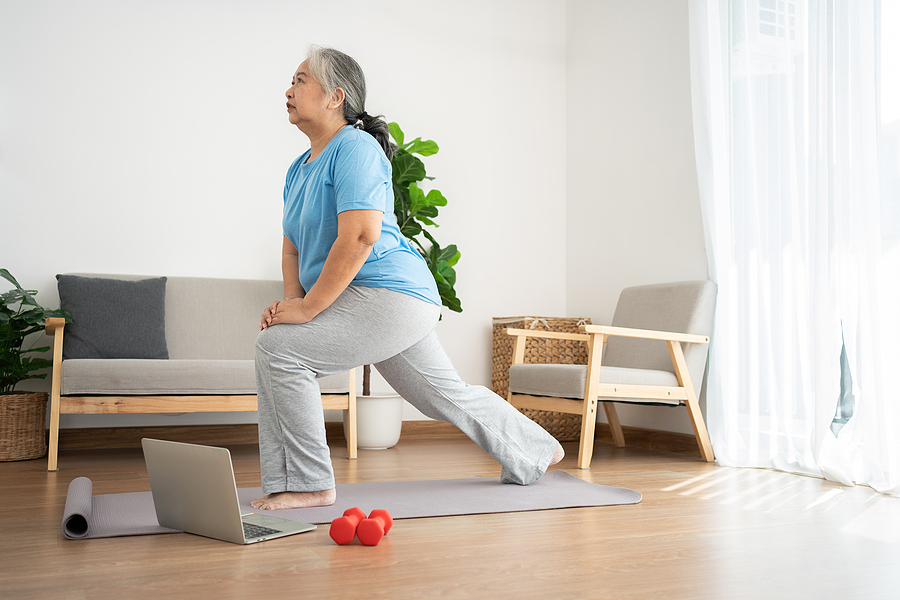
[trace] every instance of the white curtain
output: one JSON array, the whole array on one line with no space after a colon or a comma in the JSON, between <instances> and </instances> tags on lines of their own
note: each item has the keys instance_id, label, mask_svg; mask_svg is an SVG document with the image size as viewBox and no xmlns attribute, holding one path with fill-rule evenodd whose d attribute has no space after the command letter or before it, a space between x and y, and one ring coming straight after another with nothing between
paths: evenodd
<instances>
[{"instance_id":1,"label":"white curtain","mask_svg":"<svg viewBox=\"0 0 900 600\"><path fill-rule=\"evenodd\" d=\"M884 492L900 496L900 387L894 380L900 377L900 171L900 110L895 108L900 71L894 63L900 19L891 32L886 23L896 17L896 0L774 0L690 0L691 71L697 165L710 271L719 291L707 390L708 423L717 460L724 465L766 467L821 476L847 484L862 483Z\"/></svg>"}]
</instances>

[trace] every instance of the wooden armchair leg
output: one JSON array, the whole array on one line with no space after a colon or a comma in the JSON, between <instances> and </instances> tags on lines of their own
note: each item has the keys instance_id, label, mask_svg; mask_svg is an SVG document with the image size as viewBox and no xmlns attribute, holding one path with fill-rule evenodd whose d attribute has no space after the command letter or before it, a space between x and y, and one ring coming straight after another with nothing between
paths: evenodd
<instances>
[{"instance_id":1,"label":"wooden armchair leg","mask_svg":"<svg viewBox=\"0 0 900 600\"><path fill-rule=\"evenodd\" d=\"M625 447L625 442L623 433L614 403L610 402L604 402L603 404L604 408L612 435L614 443L616 447Z\"/></svg>"},{"instance_id":2,"label":"wooden armchair leg","mask_svg":"<svg viewBox=\"0 0 900 600\"><path fill-rule=\"evenodd\" d=\"M603 349L603 335L593 335L589 338L588 347L588 358L585 379L585 389L583 397L582 422L577 468L586 469L590 467L593 449L594 436L596 428L598 394L597 389Z\"/></svg>"},{"instance_id":3,"label":"wooden armchair leg","mask_svg":"<svg viewBox=\"0 0 900 600\"><path fill-rule=\"evenodd\" d=\"M714 460L714 455L708 433L699 404L689 373L681 345L678 341L668 341L669 349L679 383L685 390L687 396L686 404L703 460L710 462Z\"/></svg>"},{"instance_id":4,"label":"wooden armchair leg","mask_svg":"<svg viewBox=\"0 0 900 600\"><path fill-rule=\"evenodd\" d=\"M582 415L582 422L579 446L579 453L577 463L577 468L582 469L589 469L592 457L594 437L596 425L596 401L585 402L585 409Z\"/></svg>"},{"instance_id":5,"label":"wooden armchair leg","mask_svg":"<svg viewBox=\"0 0 900 600\"><path fill-rule=\"evenodd\" d=\"M707 462L713 462L715 459L708 433L702 413L699 407L699 403L695 396L690 395L686 403L687 407L700 451L702 459Z\"/></svg>"}]
</instances>

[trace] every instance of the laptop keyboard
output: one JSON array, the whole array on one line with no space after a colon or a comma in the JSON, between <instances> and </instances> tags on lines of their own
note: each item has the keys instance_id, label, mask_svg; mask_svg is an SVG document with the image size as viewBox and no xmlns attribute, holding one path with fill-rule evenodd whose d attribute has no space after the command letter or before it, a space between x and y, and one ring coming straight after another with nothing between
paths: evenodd
<instances>
[{"instance_id":1,"label":"laptop keyboard","mask_svg":"<svg viewBox=\"0 0 900 600\"><path fill-rule=\"evenodd\" d=\"M280 533L282 532L279 530L257 525L243 522L243 527L245 539L248 539Z\"/></svg>"}]
</instances>

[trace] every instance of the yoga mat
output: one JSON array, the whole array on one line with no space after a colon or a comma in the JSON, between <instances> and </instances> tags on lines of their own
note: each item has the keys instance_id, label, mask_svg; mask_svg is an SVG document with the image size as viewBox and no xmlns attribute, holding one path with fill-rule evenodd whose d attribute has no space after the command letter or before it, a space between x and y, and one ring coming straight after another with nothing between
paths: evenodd
<instances>
[{"instance_id":1,"label":"yoga mat","mask_svg":"<svg viewBox=\"0 0 900 600\"><path fill-rule=\"evenodd\" d=\"M562 470L553 470L528 486L504 484L497 478L480 478L445 480L338 484L336 504L326 507L264 511L251 508L249 503L263 495L261 488L240 488L238 493L242 511L276 515L286 519L316 524L326 524L338 517L348 508L358 506L367 513L376 508L388 509L394 519L528 511L638 503L642 496L636 491L586 482ZM150 492L91 496L91 481L85 478L77 478L70 484L62 526L64 535L70 539L78 539L176 532L158 525Z\"/></svg>"},{"instance_id":2,"label":"yoga mat","mask_svg":"<svg viewBox=\"0 0 900 600\"><path fill-rule=\"evenodd\" d=\"M70 539L82 539L142 535L179 532L177 530L163 527L158 524L151 492L102 495L92 496L92 480L81 476L71 482L68 489L62 524L63 534Z\"/></svg>"}]
</instances>

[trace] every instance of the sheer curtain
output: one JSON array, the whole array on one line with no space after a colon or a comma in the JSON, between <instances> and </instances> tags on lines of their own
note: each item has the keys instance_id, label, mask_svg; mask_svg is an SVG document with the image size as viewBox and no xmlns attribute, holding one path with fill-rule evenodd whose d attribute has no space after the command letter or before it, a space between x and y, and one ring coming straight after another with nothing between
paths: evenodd
<instances>
[{"instance_id":1,"label":"sheer curtain","mask_svg":"<svg viewBox=\"0 0 900 600\"><path fill-rule=\"evenodd\" d=\"M691 71L697 165L711 278L720 286L707 389L708 423L717 459L725 465L766 467L821 476L847 484L860 483L900 496L900 387L893 380L900 375L900 195L897 148L900 121L895 84L900 76L893 39L900 28L900 19L891 33L886 24L900 2L868 0L690 0Z\"/></svg>"}]
</instances>

